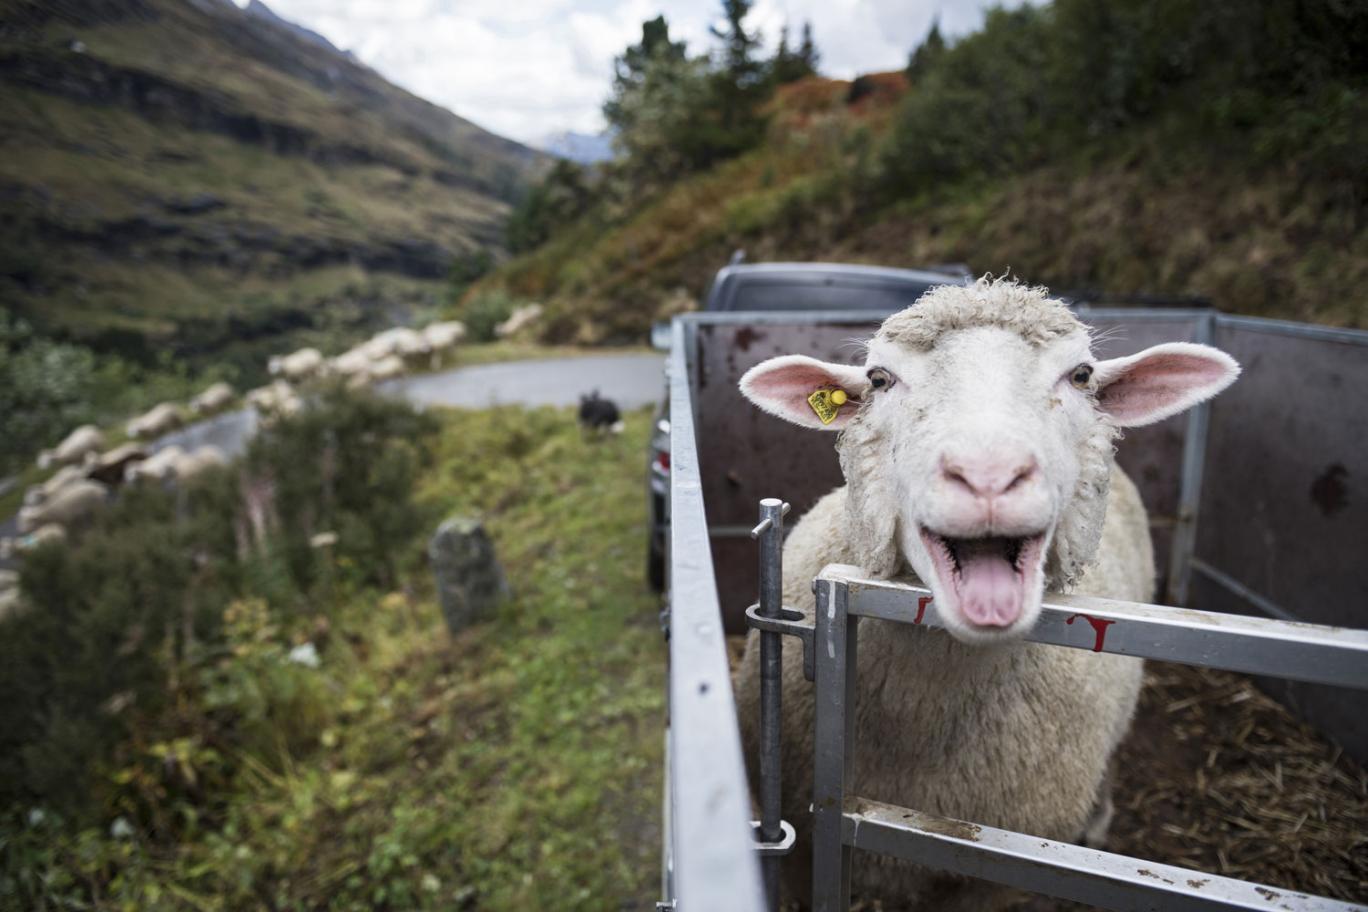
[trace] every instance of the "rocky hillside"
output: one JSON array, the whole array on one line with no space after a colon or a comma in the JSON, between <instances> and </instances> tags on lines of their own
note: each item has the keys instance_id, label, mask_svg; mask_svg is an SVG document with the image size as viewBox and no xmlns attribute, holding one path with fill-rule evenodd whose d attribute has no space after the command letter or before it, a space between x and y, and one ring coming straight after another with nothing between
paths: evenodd
<instances>
[{"instance_id":1,"label":"rocky hillside","mask_svg":"<svg viewBox=\"0 0 1368 912\"><path fill-rule=\"evenodd\" d=\"M256 0L244 10L224 0L0 0L0 305L46 334L143 363L170 355L198 361L258 362L263 351L304 338L315 341L436 304L452 263L468 252L499 247L508 205L545 158L402 91L307 29L285 22Z\"/></svg>"}]
</instances>

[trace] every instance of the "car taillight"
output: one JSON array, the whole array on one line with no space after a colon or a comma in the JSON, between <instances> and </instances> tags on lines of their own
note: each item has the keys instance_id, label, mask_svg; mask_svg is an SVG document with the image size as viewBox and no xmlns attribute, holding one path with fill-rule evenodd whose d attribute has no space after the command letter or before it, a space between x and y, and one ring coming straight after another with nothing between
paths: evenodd
<instances>
[{"instance_id":1,"label":"car taillight","mask_svg":"<svg viewBox=\"0 0 1368 912\"><path fill-rule=\"evenodd\" d=\"M670 469L670 455L669 451L661 451L657 453L655 461L657 466L663 471L668 472Z\"/></svg>"}]
</instances>

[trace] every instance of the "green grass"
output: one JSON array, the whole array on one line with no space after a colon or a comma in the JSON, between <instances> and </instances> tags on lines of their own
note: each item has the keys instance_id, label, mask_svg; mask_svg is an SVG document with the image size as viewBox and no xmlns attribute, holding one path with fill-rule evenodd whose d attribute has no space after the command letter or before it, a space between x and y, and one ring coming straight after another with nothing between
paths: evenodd
<instances>
[{"instance_id":1,"label":"green grass","mask_svg":"<svg viewBox=\"0 0 1368 912\"><path fill-rule=\"evenodd\" d=\"M330 631L319 635L322 666L312 673L327 702L307 719L280 720L278 745L233 758L238 774L218 792L200 797L174 844L110 837L107 826L73 834L51 818L0 832L0 887L17 869L44 880L53 908L81 908L60 898L94 894L97 909L528 909L597 910L648 905L654 893L659 851L658 815L663 723L663 646L657 624L658 605L642 580L646 532L640 478L649 422L646 412L630 414L622 437L584 441L569 410L442 412L436 462L422 480L418 496L435 518L459 511L484 516L515 594L491 619L451 638L445 632L420 555L403 555L411 569L396 593L341 591ZM235 662L289 647L287 635L271 626L247 626ZM193 769L199 749L189 740L150 746L157 754L176 753ZM10 824L27 819L28 809L11 809Z\"/></svg>"}]
</instances>

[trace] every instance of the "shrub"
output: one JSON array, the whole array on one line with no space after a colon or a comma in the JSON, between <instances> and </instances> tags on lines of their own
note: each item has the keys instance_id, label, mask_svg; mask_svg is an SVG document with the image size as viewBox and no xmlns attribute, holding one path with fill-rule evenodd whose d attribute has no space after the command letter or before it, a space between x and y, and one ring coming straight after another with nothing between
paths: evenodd
<instances>
[{"instance_id":1,"label":"shrub","mask_svg":"<svg viewBox=\"0 0 1368 912\"><path fill-rule=\"evenodd\" d=\"M496 337L496 326L507 319L519 302L502 288L494 288L476 293L467 301L461 311L461 318L466 326L472 341L483 342L493 341Z\"/></svg>"},{"instance_id":2,"label":"shrub","mask_svg":"<svg viewBox=\"0 0 1368 912\"><path fill-rule=\"evenodd\" d=\"M148 485L126 488L108 511L65 545L48 545L26 557L20 583L28 608L0 628L0 801L11 807L44 806L82 820L114 807L143 816L160 832L172 826L164 807L202 796L199 770L224 766L229 753L306 745L326 715L316 682L284 659L288 637L330 610L330 600L313 598L332 564L347 568L343 583L390 583L424 520L411 495L436 423L406 405L337 389L255 439L242 465L211 473L175 491ZM310 539L323 530L338 535L330 550L314 547Z\"/></svg>"}]
</instances>

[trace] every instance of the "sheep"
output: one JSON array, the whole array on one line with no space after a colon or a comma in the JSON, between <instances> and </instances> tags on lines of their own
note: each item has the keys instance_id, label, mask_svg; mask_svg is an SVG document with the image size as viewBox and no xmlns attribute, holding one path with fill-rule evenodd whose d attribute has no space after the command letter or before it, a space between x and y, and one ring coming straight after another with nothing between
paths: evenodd
<instances>
[{"instance_id":1,"label":"sheep","mask_svg":"<svg viewBox=\"0 0 1368 912\"><path fill-rule=\"evenodd\" d=\"M374 362L370 367L368 373L369 378L374 381L382 381L397 378L405 373L406 368L402 359L396 355L390 355Z\"/></svg>"},{"instance_id":2,"label":"sheep","mask_svg":"<svg viewBox=\"0 0 1368 912\"><path fill-rule=\"evenodd\" d=\"M66 529L62 525L55 523L45 523L32 531L18 538L13 547L16 552L22 553L31 551L48 543L61 543L66 541L67 537Z\"/></svg>"},{"instance_id":3,"label":"sheep","mask_svg":"<svg viewBox=\"0 0 1368 912\"><path fill-rule=\"evenodd\" d=\"M124 479L130 466L148 458L148 452L137 444L126 443L100 455L86 470L85 477L113 486Z\"/></svg>"},{"instance_id":4,"label":"sheep","mask_svg":"<svg viewBox=\"0 0 1368 912\"><path fill-rule=\"evenodd\" d=\"M278 380L269 385L252 390L246 396L247 403L254 408L265 418L274 418L296 414L302 406L302 401L288 382Z\"/></svg>"},{"instance_id":5,"label":"sheep","mask_svg":"<svg viewBox=\"0 0 1368 912\"><path fill-rule=\"evenodd\" d=\"M17 520L17 527L22 536L50 523L55 523L68 527L85 519L105 504L108 489L99 483L87 480L82 480L67 485L43 503L21 508Z\"/></svg>"},{"instance_id":6,"label":"sheep","mask_svg":"<svg viewBox=\"0 0 1368 912\"><path fill-rule=\"evenodd\" d=\"M172 444L158 451L148 458L129 467L126 471L125 479L131 483L146 479L160 481L166 480L174 477L176 464L185 456L185 450L177 444Z\"/></svg>"},{"instance_id":7,"label":"sheep","mask_svg":"<svg viewBox=\"0 0 1368 912\"><path fill-rule=\"evenodd\" d=\"M348 378L368 374L373 360L364 346L359 346L329 360L328 371Z\"/></svg>"},{"instance_id":8,"label":"sheep","mask_svg":"<svg viewBox=\"0 0 1368 912\"><path fill-rule=\"evenodd\" d=\"M172 466L172 477L178 483L187 483L211 469L227 465L227 457L218 446L207 444L189 453L182 453Z\"/></svg>"},{"instance_id":9,"label":"sheep","mask_svg":"<svg viewBox=\"0 0 1368 912\"><path fill-rule=\"evenodd\" d=\"M93 425L84 425L74 430L54 449L39 455L39 467L46 468L54 464L60 466L80 464L88 454L93 454L104 447L104 434Z\"/></svg>"},{"instance_id":10,"label":"sheep","mask_svg":"<svg viewBox=\"0 0 1368 912\"><path fill-rule=\"evenodd\" d=\"M283 356L273 356L268 363L268 372L273 376L281 376L290 382L299 382L314 376L324 365L324 357L316 348L304 348Z\"/></svg>"},{"instance_id":11,"label":"sheep","mask_svg":"<svg viewBox=\"0 0 1368 912\"><path fill-rule=\"evenodd\" d=\"M886 320L869 344L863 367L827 363L796 354L772 358L744 374L740 391L762 410L803 426L842 432L836 443L846 484L823 497L796 525L784 548L784 603L813 613L812 579L828 564L847 564L876 579L908 574L930 587L944 631L866 619L861 626L850 794L1054 839L1097 845L1105 836L1111 808L1107 771L1111 754L1130 724L1141 681L1141 660L1030 643L1020 639L1039 616L1043 592L1076 591L1124 600L1148 601L1153 597L1154 566L1145 510L1134 485L1115 464L1112 444L1120 428L1150 424L1218 394L1238 376L1239 366L1223 351L1186 343L1163 344L1124 358L1095 361L1086 327L1045 289L985 278L970 286L941 286ZM803 674L801 649L783 652L783 814L798 829L800 844L785 861L785 888L801 901L810 894L813 693ZM1003 897L991 884L959 880L896 859L855 857L854 892L915 908L987 909ZM751 634L735 682L747 756L758 756L759 635Z\"/></svg>"},{"instance_id":12,"label":"sheep","mask_svg":"<svg viewBox=\"0 0 1368 912\"><path fill-rule=\"evenodd\" d=\"M430 367L434 370L440 366L441 358L444 353L453 348L464 339L467 333L465 325L459 321L447 321L429 324L422 330L422 334L431 351L431 360Z\"/></svg>"},{"instance_id":13,"label":"sheep","mask_svg":"<svg viewBox=\"0 0 1368 912\"><path fill-rule=\"evenodd\" d=\"M231 403L235 396L235 392L232 386L225 382L216 382L190 400L189 406L191 411L196 415L207 416L215 414L221 411Z\"/></svg>"},{"instance_id":14,"label":"sheep","mask_svg":"<svg viewBox=\"0 0 1368 912\"><path fill-rule=\"evenodd\" d=\"M379 361L390 356L398 356L404 358L414 357L428 354L431 349L429 344L420 333L410 328L397 327L379 333L362 346L372 360Z\"/></svg>"},{"instance_id":15,"label":"sheep","mask_svg":"<svg viewBox=\"0 0 1368 912\"><path fill-rule=\"evenodd\" d=\"M68 485L86 477L85 471L82 467L74 466L64 466L42 483L31 485L25 492L23 506L35 506L47 500L59 491Z\"/></svg>"},{"instance_id":16,"label":"sheep","mask_svg":"<svg viewBox=\"0 0 1368 912\"><path fill-rule=\"evenodd\" d=\"M179 405L165 402L157 405L142 415L127 423L126 430L129 436L139 440L159 437L181 426L184 422L184 416Z\"/></svg>"},{"instance_id":17,"label":"sheep","mask_svg":"<svg viewBox=\"0 0 1368 912\"><path fill-rule=\"evenodd\" d=\"M441 351L453 347L463 340L467 333L465 325L460 320L431 323L422 330L423 337L430 349L435 352Z\"/></svg>"},{"instance_id":18,"label":"sheep","mask_svg":"<svg viewBox=\"0 0 1368 912\"><path fill-rule=\"evenodd\" d=\"M541 316L543 309L541 304L534 303L515 308L506 320L496 325L495 333L498 338L506 338L516 335L536 321Z\"/></svg>"}]
</instances>

